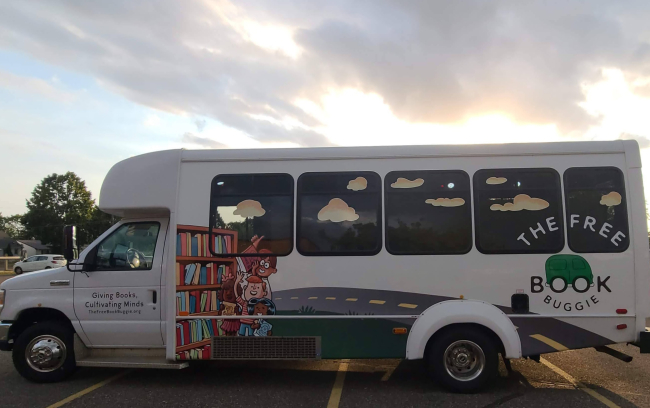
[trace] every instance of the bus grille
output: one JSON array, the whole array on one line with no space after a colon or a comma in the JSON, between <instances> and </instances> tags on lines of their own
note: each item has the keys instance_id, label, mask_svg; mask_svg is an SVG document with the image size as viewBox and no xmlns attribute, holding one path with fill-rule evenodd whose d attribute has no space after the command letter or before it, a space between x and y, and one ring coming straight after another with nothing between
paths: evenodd
<instances>
[{"instance_id":1,"label":"bus grille","mask_svg":"<svg viewBox=\"0 0 650 408\"><path fill-rule=\"evenodd\" d=\"M234 337L221 336L212 338L212 359L256 359L273 360L296 359L319 359L321 354L320 345L320 337Z\"/></svg>"}]
</instances>

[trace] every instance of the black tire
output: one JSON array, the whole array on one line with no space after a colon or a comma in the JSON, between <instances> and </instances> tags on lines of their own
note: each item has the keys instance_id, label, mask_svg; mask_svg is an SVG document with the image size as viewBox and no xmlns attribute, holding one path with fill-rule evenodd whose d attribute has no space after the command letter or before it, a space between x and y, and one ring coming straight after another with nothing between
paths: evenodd
<instances>
[{"instance_id":1,"label":"black tire","mask_svg":"<svg viewBox=\"0 0 650 408\"><path fill-rule=\"evenodd\" d=\"M427 356L429 369L435 380L445 388L453 392L468 393L476 392L487 386L498 375L498 347L488 334L478 328L462 326L447 329L435 336L428 350ZM469 366L478 367L477 362L480 358L469 358L470 363L467 371L463 372L461 368L447 369L447 367L452 360L446 359L448 349L453 350L462 350L464 346L466 350L476 347L483 353L482 370L470 370ZM469 355L478 355L477 350ZM472 366L471 360L475 362Z\"/></svg>"},{"instance_id":2,"label":"black tire","mask_svg":"<svg viewBox=\"0 0 650 408\"><path fill-rule=\"evenodd\" d=\"M41 322L33 325L24 330L15 341L12 356L14 365L19 374L28 380L40 383L45 383L61 381L73 373L76 367L73 344L73 332L62 324L57 322ZM39 343L56 347L57 353L61 358L50 360L56 362L53 367L44 367L44 369L39 370L27 360L26 351L28 347L33 348L33 342ZM63 344L65 348L58 346Z\"/></svg>"},{"instance_id":3,"label":"black tire","mask_svg":"<svg viewBox=\"0 0 650 408\"><path fill-rule=\"evenodd\" d=\"M44 268L46 269L45 270L49 269L53 269L52 268L48 266Z\"/></svg>"},{"instance_id":4,"label":"black tire","mask_svg":"<svg viewBox=\"0 0 650 408\"><path fill-rule=\"evenodd\" d=\"M16 267L14 270L14 272L16 275L20 275L24 272L23 271L20 267Z\"/></svg>"}]
</instances>

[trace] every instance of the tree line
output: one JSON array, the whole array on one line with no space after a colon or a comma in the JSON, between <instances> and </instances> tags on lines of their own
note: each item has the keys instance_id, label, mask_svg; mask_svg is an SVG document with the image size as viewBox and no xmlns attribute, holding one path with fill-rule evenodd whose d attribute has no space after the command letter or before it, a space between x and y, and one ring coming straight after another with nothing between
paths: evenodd
<instances>
[{"instance_id":1,"label":"tree line","mask_svg":"<svg viewBox=\"0 0 650 408\"><path fill-rule=\"evenodd\" d=\"M119 219L103 212L99 209L86 186L85 182L73 172L68 172L64 174L52 174L46 177L35 187L26 203L27 213L20 215L3 216L0 212L0 231L4 231L10 237L14 239L37 239L42 243L50 246L53 253L62 253L63 245L63 227L67 225L77 225L77 244L80 248L90 243Z\"/></svg>"}]
</instances>

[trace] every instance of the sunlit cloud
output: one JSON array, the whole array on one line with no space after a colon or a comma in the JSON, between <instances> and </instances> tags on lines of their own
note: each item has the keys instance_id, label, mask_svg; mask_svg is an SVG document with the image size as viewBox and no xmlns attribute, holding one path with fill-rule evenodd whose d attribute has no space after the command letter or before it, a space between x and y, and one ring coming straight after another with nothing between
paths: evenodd
<instances>
[{"instance_id":1,"label":"sunlit cloud","mask_svg":"<svg viewBox=\"0 0 650 408\"><path fill-rule=\"evenodd\" d=\"M213 1L205 0L204 3L225 23L231 27L246 41L250 42L263 49L270 52L279 52L293 59L298 58L301 52L301 48L296 43L293 38L293 30L288 27L275 24L265 24L254 20L249 17L244 9L227 0Z\"/></svg>"},{"instance_id":2,"label":"sunlit cloud","mask_svg":"<svg viewBox=\"0 0 650 408\"><path fill-rule=\"evenodd\" d=\"M568 140L560 135L555 124L517 124L501 112L469 118L463 122L451 124L411 123L396 117L380 95L361 92L354 89L331 91L317 102L303 99L296 100L295 104L309 114L315 117L324 124L317 130L324 134L334 143L345 146L374 145L398 145L492 143L538 142Z\"/></svg>"}]
</instances>

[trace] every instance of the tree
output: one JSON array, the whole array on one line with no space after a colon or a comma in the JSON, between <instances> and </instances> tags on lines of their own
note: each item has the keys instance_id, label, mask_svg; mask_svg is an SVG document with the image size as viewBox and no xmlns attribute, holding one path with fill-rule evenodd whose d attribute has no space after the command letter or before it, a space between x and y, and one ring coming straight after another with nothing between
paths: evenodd
<instances>
[{"instance_id":1,"label":"tree","mask_svg":"<svg viewBox=\"0 0 650 408\"><path fill-rule=\"evenodd\" d=\"M79 244L80 248L83 245L88 244L104 232L119 220L119 218L103 212L96 204L93 208L90 220L79 228L83 228L86 234L86 239L83 243Z\"/></svg>"},{"instance_id":2,"label":"tree","mask_svg":"<svg viewBox=\"0 0 650 408\"><path fill-rule=\"evenodd\" d=\"M25 234L24 227L22 223L22 215L12 215L4 218L0 212L0 231L4 231L8 236L14 239L18 239L25 238Z\"/></svg>"},{"instance_id":3,"label":"tree","mask_svg":"<svg viewBox=\"0 0 650 408\"><path fill-rule=\"evenodd\" d=\"M31 199L27 200L28 211L22 218L26 235L40 240L45 244L51 245L53 252L60 252L62 248L62 230L65 225L78 225L77 237L79 246L89 242L91 230L89 230L90 223L96 210L96 206L90 192L86 188L85 182L72 172L68 172L62 175L54 174L45 177L35 188L32 193Z\"/></svg>"}]
</instances>

